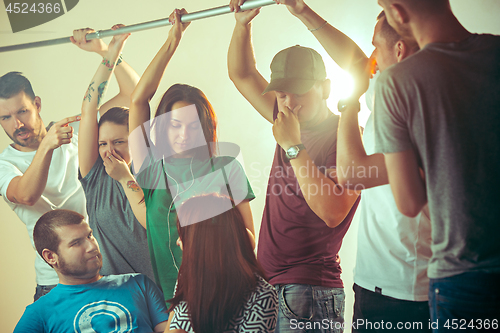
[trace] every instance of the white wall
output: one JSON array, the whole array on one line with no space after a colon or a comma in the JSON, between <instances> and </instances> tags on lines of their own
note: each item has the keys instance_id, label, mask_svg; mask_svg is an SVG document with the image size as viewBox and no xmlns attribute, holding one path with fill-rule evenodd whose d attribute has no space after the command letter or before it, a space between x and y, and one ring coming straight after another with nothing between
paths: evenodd
<instances>
[{"instance_id":1,"label":"white wall","mask_svg":"<svg viewBox=\"0 0 500 333\"><path fill-rule=\"evenodd\" d=\"M260 225L268 174L258 172L271 164L275 143L269 123L262 119L240 95L228 79L226 65L226 54L234 23L232 14L196 21L188 28L158 91L164 92L171 84L179 82L194 85L204 91L215 108L219 119L219 140L237 143L241 147L247 172L257 196L252 205L257 231ZM100 61L98 56L86 53L69 44L56 46L0 53L0 75L12 70L21 71L30 79L36 94L42 98L42 117L45 123L78 114L83 96L91 78ZM110 28L115 23L132 24L167 17L173 9L185 7L189 12L225 5L226 1L215 0L167 1L150 0L136 1L129 0L113 1L82 0L74 9L61 17L40 26L15 34L11 32L4 7L0 7L0 46L50 39L71 35L73 28L92 27L98 30ZM0 247L2 272L0 280L0 332L11 332L27 305L32 302L35 285L34 255L24 226L3 200L0 200ZM325 54L310 32L282 6L271 5L264 8L254 22L254 44L259 69L266 78L270 75L269 65L273 56L281 49L297 44L312 47L323 53L332 84L331 108L335 109L336 101L346 94L345 86L349 79ZM327 20L350 36L368 54L372 53L371 39L376 16L381 10L375 0L312 0L308 3ZM500 0L452 0L452 5L457 15L467 28L474 32L486 32L500 34ZM141 75L166 38L169 27L134 33L125 46L124 57ZM353 300L352 285L352 270L355 258L357 224L356 219L345 239L341 254L346 295L346 320L351 321ZM6 135L0 133L0 150L11 142ZM108 97L118 92L114 82L108 92ZM360 114L361 123L367 116L367 110Z\"/></svg>"}]
</instances>

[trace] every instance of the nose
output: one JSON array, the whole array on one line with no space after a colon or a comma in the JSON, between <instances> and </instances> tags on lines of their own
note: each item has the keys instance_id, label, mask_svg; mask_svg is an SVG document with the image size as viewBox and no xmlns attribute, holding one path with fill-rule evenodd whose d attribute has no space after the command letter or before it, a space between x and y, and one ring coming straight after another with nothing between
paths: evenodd
<instances>
[{"instance_id":1,"label":"nose","mask_svg":"<svg viewBox=\"0 0 500 333\"><path fill-rule=\"evenodd\" d=\"M287 93L286 96L284 105L290 109L291 110L293 110L297 104L293 94L291 94Z\"/></svg>"},{"instance_id":2,"label":"nose","mask_svg":"<svg viewBox=\"0 0 500 333\"><path fill-rule=\"evenodd\" d=\"M99 249L97 242L97 241L92 235L92 237L88 239L87 250L88 253L92 253L98 251Z\"/></svg>"},{"instance_id":3,"label":"nose","mask_svg":"<svg viewBox=\"0 0 500 333\"><path fill-rule=\"evenodd\" d=\"M182 126L179 130L179 137L183 140L187 140L189 135L189 132L187 126Z\"/></svg>"},{"instance_id":4,"label":"nose","mask_svg":"<svg viewBox=\"0 0 500 333\"><path fill-rule=\"evenodd\" d=\"M15 128L18 129L24 126L24 124L16 117L14 117L15 124Z\"/></svg>"},{"instance_id":5,"label":"nose","mask_svg":"<svg viewBox=\"0 0 500 333\"><path fill-rule=\"evenodd\" d=\"M110 143L108 143L105 147L104 154L106 158L112 155L113 147L114 146Z\"/></svg>"}]
</instances>

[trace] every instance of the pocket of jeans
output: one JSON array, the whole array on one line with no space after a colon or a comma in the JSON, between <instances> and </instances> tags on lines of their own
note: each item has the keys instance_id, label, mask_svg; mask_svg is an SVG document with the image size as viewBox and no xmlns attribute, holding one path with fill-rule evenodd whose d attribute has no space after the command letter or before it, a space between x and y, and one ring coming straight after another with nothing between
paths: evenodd
<instances>
[{"instance_id":1,"label":"pocket of jeans","mask_svg":"<svg viewBox=\"0 0 500 333\"><path fill-rule=\"evenodd\" d=\"M308 321L312 319L313 315L313 299L311 286L303 285L290 284L285 286L281 289L280 302L281 302L280 307L285 317L289 319L295 319L301 321Z\"/></svg>"},{"instance_id":2,"label":"pocket of jeans","mask_svg":"<svg viewBox=\"0 0 500 333\"><path fill-rule=\"evenodd\" d=\"M338 293L334 292L326 298L321 300L322 304L323 314L323 318L328 318L329 322L330 321L344 322L345 300L345 295L343 291Z\"/></svg>"}]
</instances>

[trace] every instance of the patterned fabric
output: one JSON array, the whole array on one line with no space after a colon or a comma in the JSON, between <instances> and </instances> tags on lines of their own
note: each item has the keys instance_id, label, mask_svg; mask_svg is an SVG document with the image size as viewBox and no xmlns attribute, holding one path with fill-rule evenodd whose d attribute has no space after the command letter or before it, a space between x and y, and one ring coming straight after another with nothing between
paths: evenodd
<instances>
[{"instance_id":1,"label":"patterned fabric","mask_svg":"<svg viewBox=\"0 0 500 333\"><path fill-rule=\"evenodd\" d=\"M251 295L245 305L239 312L235 318L229 322L227 327L224 333L249 332L261 333L268 332L274 332L276 324L276 320L278 308L277 293L274 287L269 284L269 283L259 276L258 279L258 284L255 290ZM187 302L181 302L174 310L174 315L170 325L170 329L182 329L190 333L194 333L189 317Z\"/></svg>"}]
</instances>

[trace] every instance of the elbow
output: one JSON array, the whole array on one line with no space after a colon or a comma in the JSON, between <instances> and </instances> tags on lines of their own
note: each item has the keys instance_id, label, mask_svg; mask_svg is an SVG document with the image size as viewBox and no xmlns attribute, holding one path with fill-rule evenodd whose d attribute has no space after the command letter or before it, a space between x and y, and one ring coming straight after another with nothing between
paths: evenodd
<instances>
[{"instance_id":1,"label":"elbow","mask_svg":"<svg viewBox=\"0 0 500 333\"><path fill-rule=\"evenodd\" d=\"M343 219L332 217L328 217L330 218L324 218L323 220L325 223L329 228L333 228L337 227L341 222L342 224Z\"/></svg>"},{"instance_id":2,"label":"elbow","mask_svg":"<svg viewBox=\"0 0 500 333\"><path fill-rule=\"evenodd\" d=\"M325 211L322 215L318 215L325 223L329 228L334 228L341 224L345 218L347 214L348 213L345 214L337 212Z\"/></svg>"},{"instance_id":3,"label":"elbow","mask_svg":"<svg viewBox=\"0 0 500 333\"><path fill-rule=\"evenodd\" d=\"M350 175L338 173L337 176L338 185L345 189L346 190L350 190L357 189L358 185L362 184L364 189L364 185L359 181L361 180L351 175Z\"/></svg>"},{"instance_id":4,"label":"elbow","mask_svg":"<svg viewBox=\"0 0 500 333\"><path fill-rule=\"evenodd\" d=\"M348 175L341 173L337 173L338 186L339 185L343 187L347 187L352 184L352 180Z\"/></svg>"},{"instance_id":5,"label":"elbow","mask_svg":"<svg viewBox=\"0 0 500 333\"><path fill-rule=\"evenodd\" d=\"M228 74L229 78L233 83L233 84L237 85L238 82L242 79L241 75L238 75L236 71L229 68L228 70Z\"/></svg>"},{"instance_id":6,"label":"elbow","mask_svg":"<svg viewBox=\"0 0 500 333\"><path fill-rule=\"evenodd\" d=\"M153 96L146 96L142 90L135 89L130 95L130 105L140 106L146 104L148 104Z\"/></svg>"},{"instance_id":7,"label":"elbow","mask_svg":"<svg viewBox=\"0 0 500 333\"><path fill-rule=\"evenodd\" d=\"M28 206L34 206L39 199L39 197L21 197L19 198L15 198L13 201L18 204L20 204Z\"/></svg>"},{"instance_id":8,"label":"elbow","mask_svg":"<svg viewBox=\"0 0 500 333\"><path fill-rule=\"evenodd\" d=\"M416 202L408 200L409 201L405 201L405 203L399 202L397 204L398 210L404 215L408 217L414 218L415 217L420 213L425 204L425 201L424 203Z\"/></svg>"}]
</instances>

